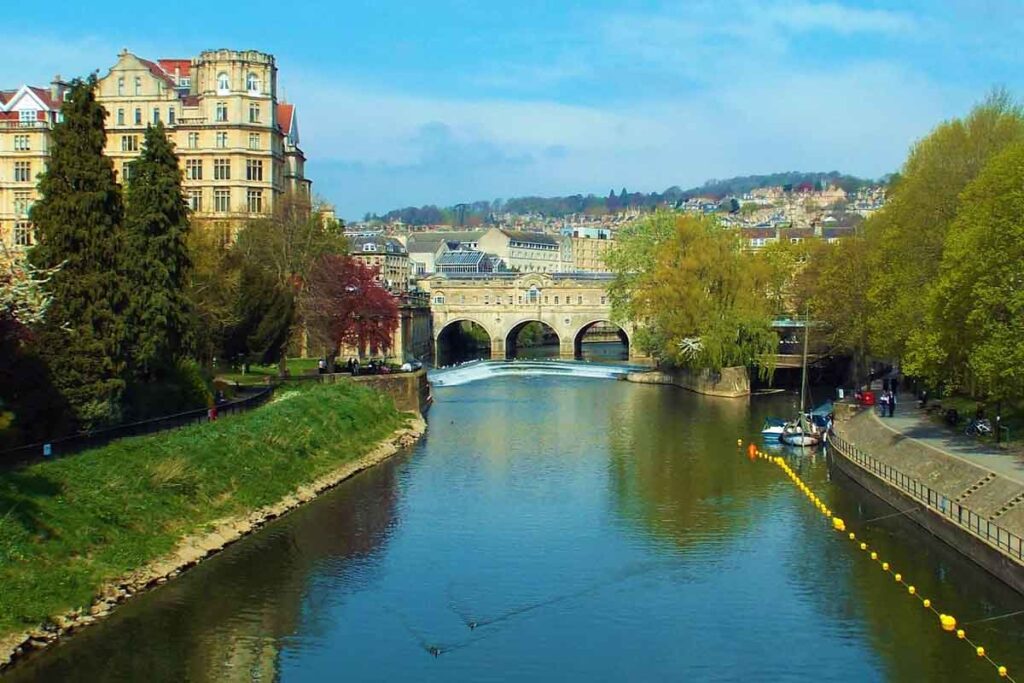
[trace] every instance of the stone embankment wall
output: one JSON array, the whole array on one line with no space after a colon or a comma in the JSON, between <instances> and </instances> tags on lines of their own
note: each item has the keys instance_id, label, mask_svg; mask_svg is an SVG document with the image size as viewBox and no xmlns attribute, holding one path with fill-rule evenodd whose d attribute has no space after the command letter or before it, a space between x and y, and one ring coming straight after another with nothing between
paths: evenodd
<instances>
[{"instance_id":1,"label":"stone embankment wall","mask_svg":"<svg viewBox=\"0 0 1024 683\"><path fill-rule=\"evenodd\" d=\"M700 394L730 398L746 397L750 395L750 377L746 367L727 367L716 373L708 370L697 372L684 369L658 370L629 373L626 377L627 381L638 383L674 385Z\"/></svg>"},{"instance_id":2,"label":"stone embankment wall","mask_svg":"<svg viewBox=\"0 0 1024 683\"><path fill-rule=\"evenodd\" d=\"M384 375L360 375L353 377L347 373L338 373L320 376L321 381L329 383L341 381L351 381L388 395L394 400L396 408L401 411L423 413L427 410L432 400L430 386L425 368L409 373L399 373Z\"/></svg>"},{"instance_id":3,"label":"stone embankment wall","mask_svg":"<svg viewBox=\"0 0 1024 683\"><path fill-rule=\"evenodd\" d=\"M1020 541L1006 536L999 529L1024 538L1024 487L1018 482L967 461L948 454L883 427L871 411L861 410L846 404L837 404L835 431L841 439L833 444L834 464L846 475L899 510L914 510L906 516L950 545L1020 592L1024 594L1024 565L1016 555L1020 552ZM890 468L888 479L842 451L847 444L873 459L882 467ZM929 505L927 493L915 495L915 482L929 488L934 494ZM904 481L902 486L891 480L893 476Z\"/></svg>"}]
</instances>

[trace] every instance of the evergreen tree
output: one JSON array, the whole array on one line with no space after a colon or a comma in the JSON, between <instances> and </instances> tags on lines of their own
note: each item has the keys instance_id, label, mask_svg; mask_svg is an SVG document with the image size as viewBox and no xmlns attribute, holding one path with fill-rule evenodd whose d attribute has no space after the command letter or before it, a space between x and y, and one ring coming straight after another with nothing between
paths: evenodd
<instances>
[{"instance_id":1,"label":"evergreen tree","mask_svg":"<svg viewBox=\"0 0 1024 683\"><path fill-rule=\"evenodd\" d=\"M80 427L90 428L118 421L120 396L124 388L122 342L124 332L125 282L119 275L123 212L121 191L115 181L112 161L103 155L105 110L95 99L96 78L94 74L84 81L76 78L62 107L62 120L54 126L48 167L39 180L40 200L33 205L30 216L37 229L39 242L29 255L34 266L44 268L62 266L45 285L53 300L46 320L38 330L39 349L52 374L55 387L68 402Z\"/></svg>"},{"instance_id":2,"label":"evergreen tree","mask_svg":"<svg viewBox=\"0 0 1024 683\"><path fill-rule=\"evenodd\" d=\"M131 177L126 190L124 270L131 284L128 307L126 345L130 372L133 380L150 381L163 375L188 353L192 345L191 308L187 293L191 261L188 248L189 217L181 186L182 176L172 144L167 138L162 123L147 128L144 147L138 160L131 165Z\"/></svg>"}]
</instances>

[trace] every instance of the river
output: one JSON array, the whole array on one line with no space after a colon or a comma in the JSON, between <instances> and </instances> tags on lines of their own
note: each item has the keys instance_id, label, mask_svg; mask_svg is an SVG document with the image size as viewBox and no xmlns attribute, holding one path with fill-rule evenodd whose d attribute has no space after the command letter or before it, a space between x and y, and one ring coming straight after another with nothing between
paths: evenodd
<instances>
[{"instance_id":1,"label":"river","mask_svg":"<svg viewBox=\"0 0 1024 683\"><path fill-rule=\"evenodd\" d=\"M13 668L10 681L556 681L993 681L997 675L849 542L832 530L775 466L745 458L735 440L755 438L764 415L790 412L794 396L756 397L749 402L702 397L677 389L596 378L523 373L436 387L427 436L411 451L357 477L166 585L127 604L106 621ZM848 482L830 481L823 457L790 456L804 478L826 501L941 609L969 622L1024 608L1023 599L899 516L865 522L894 512ZM1011 674L1024 672L1024 618L1016 617L966 627Z\"/></svg>"}]
</instances>

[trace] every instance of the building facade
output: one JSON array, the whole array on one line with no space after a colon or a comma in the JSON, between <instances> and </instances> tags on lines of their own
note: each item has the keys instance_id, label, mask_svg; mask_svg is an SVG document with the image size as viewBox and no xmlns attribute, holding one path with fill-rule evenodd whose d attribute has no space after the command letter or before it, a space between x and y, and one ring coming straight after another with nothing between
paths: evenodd
<instances>
[{"instance_id":1,"label":"building facade","mask_svg":"<svg viewBox=\"0 0 1024 683\"><path fill-rule=\"evenodd\" d=\"M53 126L59 119L64 90L58 80L48 88L23 86L15 90L0 91L0 261L18 255L35 242L34 230L29 220L29 209L38 198L37 177L45 168L48 161Z\"/></svg>"},{"instance_id":2,"label":"building facade","mask_svg":"<svg viewBox=\"0 0 1024 683\"><path fill-rule=\"evenodd\" d=\"M112 159L119 183L131 179L131 165L142 149L147 125L163 124L179 158L183 174L183 192L197 222L237 229L250 219L272 214L287 193L309 202L312 188L305 174L295 106L279 101L277 67L273 56L258 51L206 50L196 58L148 60L123 50L112 68L98 81L97 98L107 111L105 154ZM0 94L0 238L16 251L31 246L32 234L23 205L36 199L36 177L45 169L51 128L58 119L64 88L58 78L50 89L27 87Z\"/></svg>"},{"instance_id":3,"label":"building facade","mask_svg":"<svg viewBox=\"0 0 1024 683\"><path fill-rule=\"evenodd\" d=\"M562 273L573 271L572 247L570 238L563 236L537 232L514 231L492 228L479 238L477 249L498 256L510 270L521 272Z\"/></svg>"},{"instance_id":4,"label":"building facade","mask_svg":"<svg viewBox=\"0 0 1024 683\"><path fill-rule=\"evenodd\" d=\"M400 294L408 291L412 274L409 256L404 246L396 239L381 235L369 236L349 236L350 255L370 267L378 270L377 279L379 283L393 293Z\"/></svg>"}]
</instances>

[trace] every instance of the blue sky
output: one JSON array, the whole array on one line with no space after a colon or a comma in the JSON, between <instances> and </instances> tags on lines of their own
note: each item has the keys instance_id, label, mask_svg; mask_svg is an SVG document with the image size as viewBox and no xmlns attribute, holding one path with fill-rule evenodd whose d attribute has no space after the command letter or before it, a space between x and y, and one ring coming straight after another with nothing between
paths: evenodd
<instances>
[{"instance_id":1,"label":"blue sky","mask_svg":"<svg viewBox=\"0 0 1024 683\"><path fill-rule=\"evenodd\" d=\"M941 120L964 113L994 86L1006 86L1015 97L1024 96L1024 2L1009 0L870 2L837 1L643 1L433 0L429 2L180 2L136 5L120 20L122 2L14 3L4 11L5 40L0 43L0 87L48 82L56 72L68 77L110 67L122 46L147 58L190 56L209 48L258 49L276 54L283 93L299 107L300 132L315 190L348 218L407 205L439 204L531 194L606 193L612 188L648 191L698 184L709 178L785 170L836 170L873 177L898 169L911 144Z\"/></svg>"}]
</instances>

